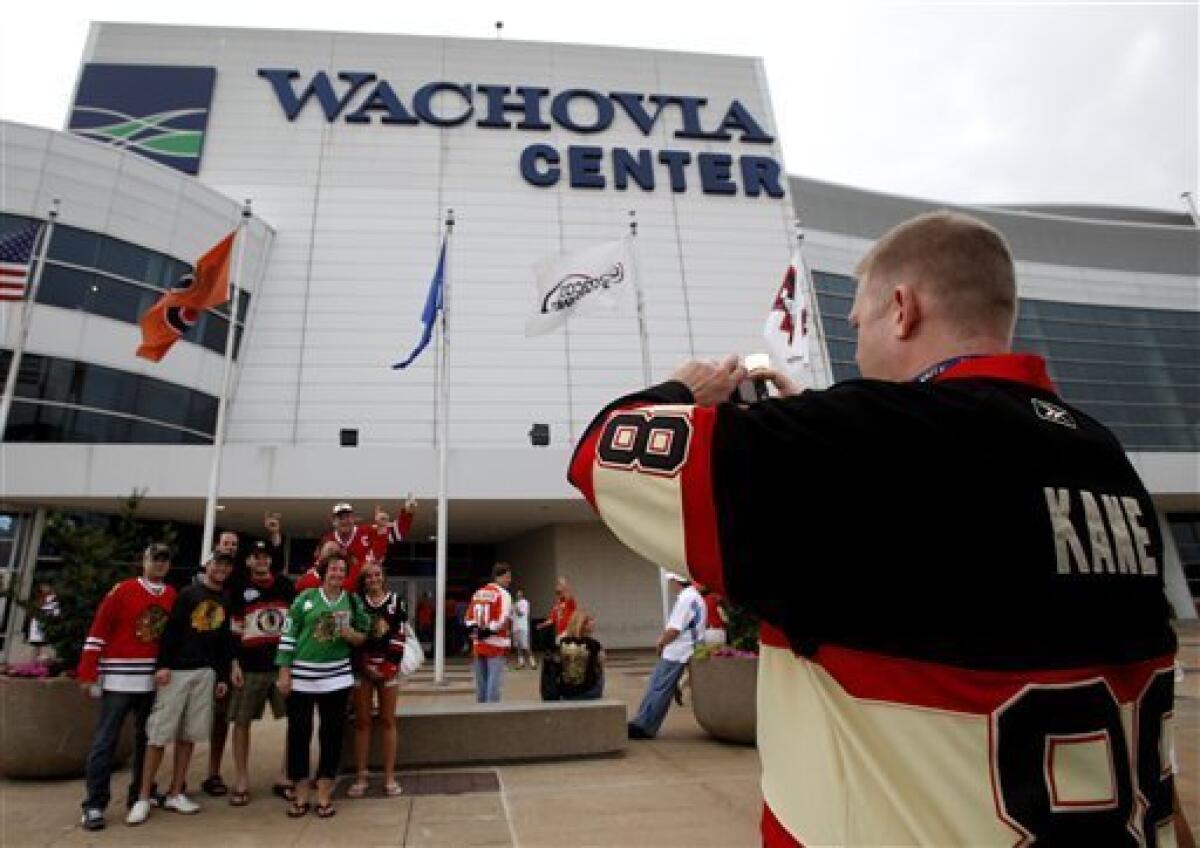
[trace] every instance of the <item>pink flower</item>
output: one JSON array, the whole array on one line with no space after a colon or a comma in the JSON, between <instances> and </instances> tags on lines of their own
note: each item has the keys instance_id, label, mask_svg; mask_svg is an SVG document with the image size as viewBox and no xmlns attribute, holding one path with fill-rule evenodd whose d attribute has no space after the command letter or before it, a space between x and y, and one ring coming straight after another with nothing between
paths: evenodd
<instances>
[{"instance_id":1,"label":"pink flower","mask_svg":"<svg viewBox=\"0 0 1200 848\"><path fill-rule=\"evenodd\" d=\"M50 674L50 668L48 664L41 662L28 662L26 663L18 663L9 665L6 672L10 677L31 678L47 678Z\"/></svg>"}]
</instances>

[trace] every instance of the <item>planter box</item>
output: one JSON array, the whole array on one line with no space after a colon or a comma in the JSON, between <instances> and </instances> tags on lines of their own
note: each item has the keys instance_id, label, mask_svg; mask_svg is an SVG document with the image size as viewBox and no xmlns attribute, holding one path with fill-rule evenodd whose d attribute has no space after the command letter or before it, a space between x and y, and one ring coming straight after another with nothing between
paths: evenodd
<instances>
[{"instance_id":1,"label":"planter box","mask_svg":"<svg viewBox=\"0 0 1200 848\"><path fill-rule=\"evenodd\" d=\"M64 677L37 679L0 676L0 773L9 778L26 779L76 778L83 775L92 735L97 719L99 703L82 693L76 679ZM133 727L128 719L118 745L115 765L121 765L132 753Z\"/></svg>"},{"instance_id":2,"label":"planter box","mask_svg":"<svg viewBox=\"0 0 1200 848\"><path fill-rule=\"evenodd\" d=\"M715 738L734 743L753 745L756 741L756 724L758 659L746 657L708 657L690 662L693 711L697 721L705 731Z\"/></svg>"}]
</instances>

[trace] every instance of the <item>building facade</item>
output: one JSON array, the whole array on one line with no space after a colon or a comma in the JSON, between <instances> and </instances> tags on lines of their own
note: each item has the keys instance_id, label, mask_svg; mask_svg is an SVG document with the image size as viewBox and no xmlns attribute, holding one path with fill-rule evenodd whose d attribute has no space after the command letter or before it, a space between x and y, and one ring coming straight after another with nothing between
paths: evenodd
<instances>
[{"instance_id":1,"label":"building facade","mask_svg":"<svg viewBox=\"0 0 1200 848\"><path fill-rule=\"evenodd\" d=\"M525 318L536 308L532 266L540 258L628 236L635 221L634 272L643 292L650 380L664 379L684 358L760 350L762 324L795 242L794 218L802 217L817 296L819 349L809 378L817 387L853 375L853 342L846 323L854 265L873 239L902 218L936 205L786 176L765 75L758 59L552 44L371 35L95 24L89 38L64 133L0 125L4 186L0 234L45 216L53 197L62 201L3 448L9 574L31 582L40 524L48 508L107 513L133 489L145 490L144 514L197 533L207 484L228 312L214 309L157 365L136 358L137 316L205 250L235 225L243 199L253 207L235 326L237 351L220 490L222 524L253 533L267 508L283 513L294 561L302 563L336 500L394 509L410 490L424 500L411 541L395 550L391 570L413 598L431 586L437 443L435 358L431 348L405 372L388 367L411 351L448 216L455 221L447 246L450 586L465 590L493 557L510 561L536 610L548 608L554 575L568 575L612 647L650 645L661 624L655 573L611 537L564 482L574 438L607 400L644 384L643 351L632 302L616 313L580 316L550 335L524 337ZM1200 559L1200 353L1196 231L1183 215L1095 209L972 209L1006 232L1017 256L1023 302L1018 347L1045 354L1065 396L1114 427L1175 529L1176 553ZM15 343L15 306L0 305L6 355ZM534 424L548 427L549 445L530 443Z\"/></svg>"}]
</instances>

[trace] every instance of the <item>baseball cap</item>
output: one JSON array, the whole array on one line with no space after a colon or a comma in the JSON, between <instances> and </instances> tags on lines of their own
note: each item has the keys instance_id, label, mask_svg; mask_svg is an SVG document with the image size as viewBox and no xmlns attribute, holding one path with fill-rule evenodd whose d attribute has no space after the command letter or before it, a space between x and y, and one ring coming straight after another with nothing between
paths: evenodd
<instances>
[{"instance_id":1,"label":"baseball cap","mask_svg":"<svg viewBox=\"0 0 1200 848\"><path fill-rule=\"evenodd\" d=\"M350 503L344 502L339 502L332 509L332 514L336 515L343 512L354 512L354 508Z\"/></svg>"},{"instance_id":2,"label":"baseball cap","mask_svg":"<svg viewBox=\"0 0 1200 848\"><path fill-rule=\"evenodd\" d=\"M152 559L165 559L170 560L173 556L171 548L167 545L162 543L154 543L148 546L146 553Z\"/></svg>"},{"instance_id":3,"label":"baseball cap","mask_svg":"<svg viewBox=\"0 0 1200 848\"><path fill-rule=\"evenodd\" d=\"M270 556L270 549L265 542L260 540L253 543L250 547L248 553L251 555L258 553L262 553Z\"/></svg>"}]
</instances>

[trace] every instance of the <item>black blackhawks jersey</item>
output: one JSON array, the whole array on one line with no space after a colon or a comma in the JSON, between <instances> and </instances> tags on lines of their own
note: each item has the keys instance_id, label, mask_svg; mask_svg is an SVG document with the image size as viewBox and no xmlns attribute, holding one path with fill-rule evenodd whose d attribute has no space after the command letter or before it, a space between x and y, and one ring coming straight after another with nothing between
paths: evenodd
<instances>
[{"instance_id":1,"label":"black blackhawks jersey","mask_svg":"<svg viewBox=\"0 0 1200 848\"><path fill-rule=\"evenodd\" d=\"M272 575L270 582L260 583L253 580L233 589L231 600L232 631L237 641L236 655L243 672L272 672L276 670L274 659L282 634L283 624L296 594L293 584L285 575Z\"/></svg>"},{"instance_id":2,"label":"black blackhawks jersey","mask_svg":"<svg viewBox=\"0 0 1200 848\"><path fill-rule=\"evenodd\" d=\"M963 360L927 384L851 380L828 389L744 406L695 407L687 387L672 381L616 402L595 419L573 456L570 477L620 539L658 565L690 574L764 619L758 702L758 744L763 765L764 841L770 845L1173 845L1171 766L1174 638L1163 591L1161 534L1149 496L1115 438L1102 425L1058 399L1038 357L1003 356Z\"/></svg>"}]
</instances>

